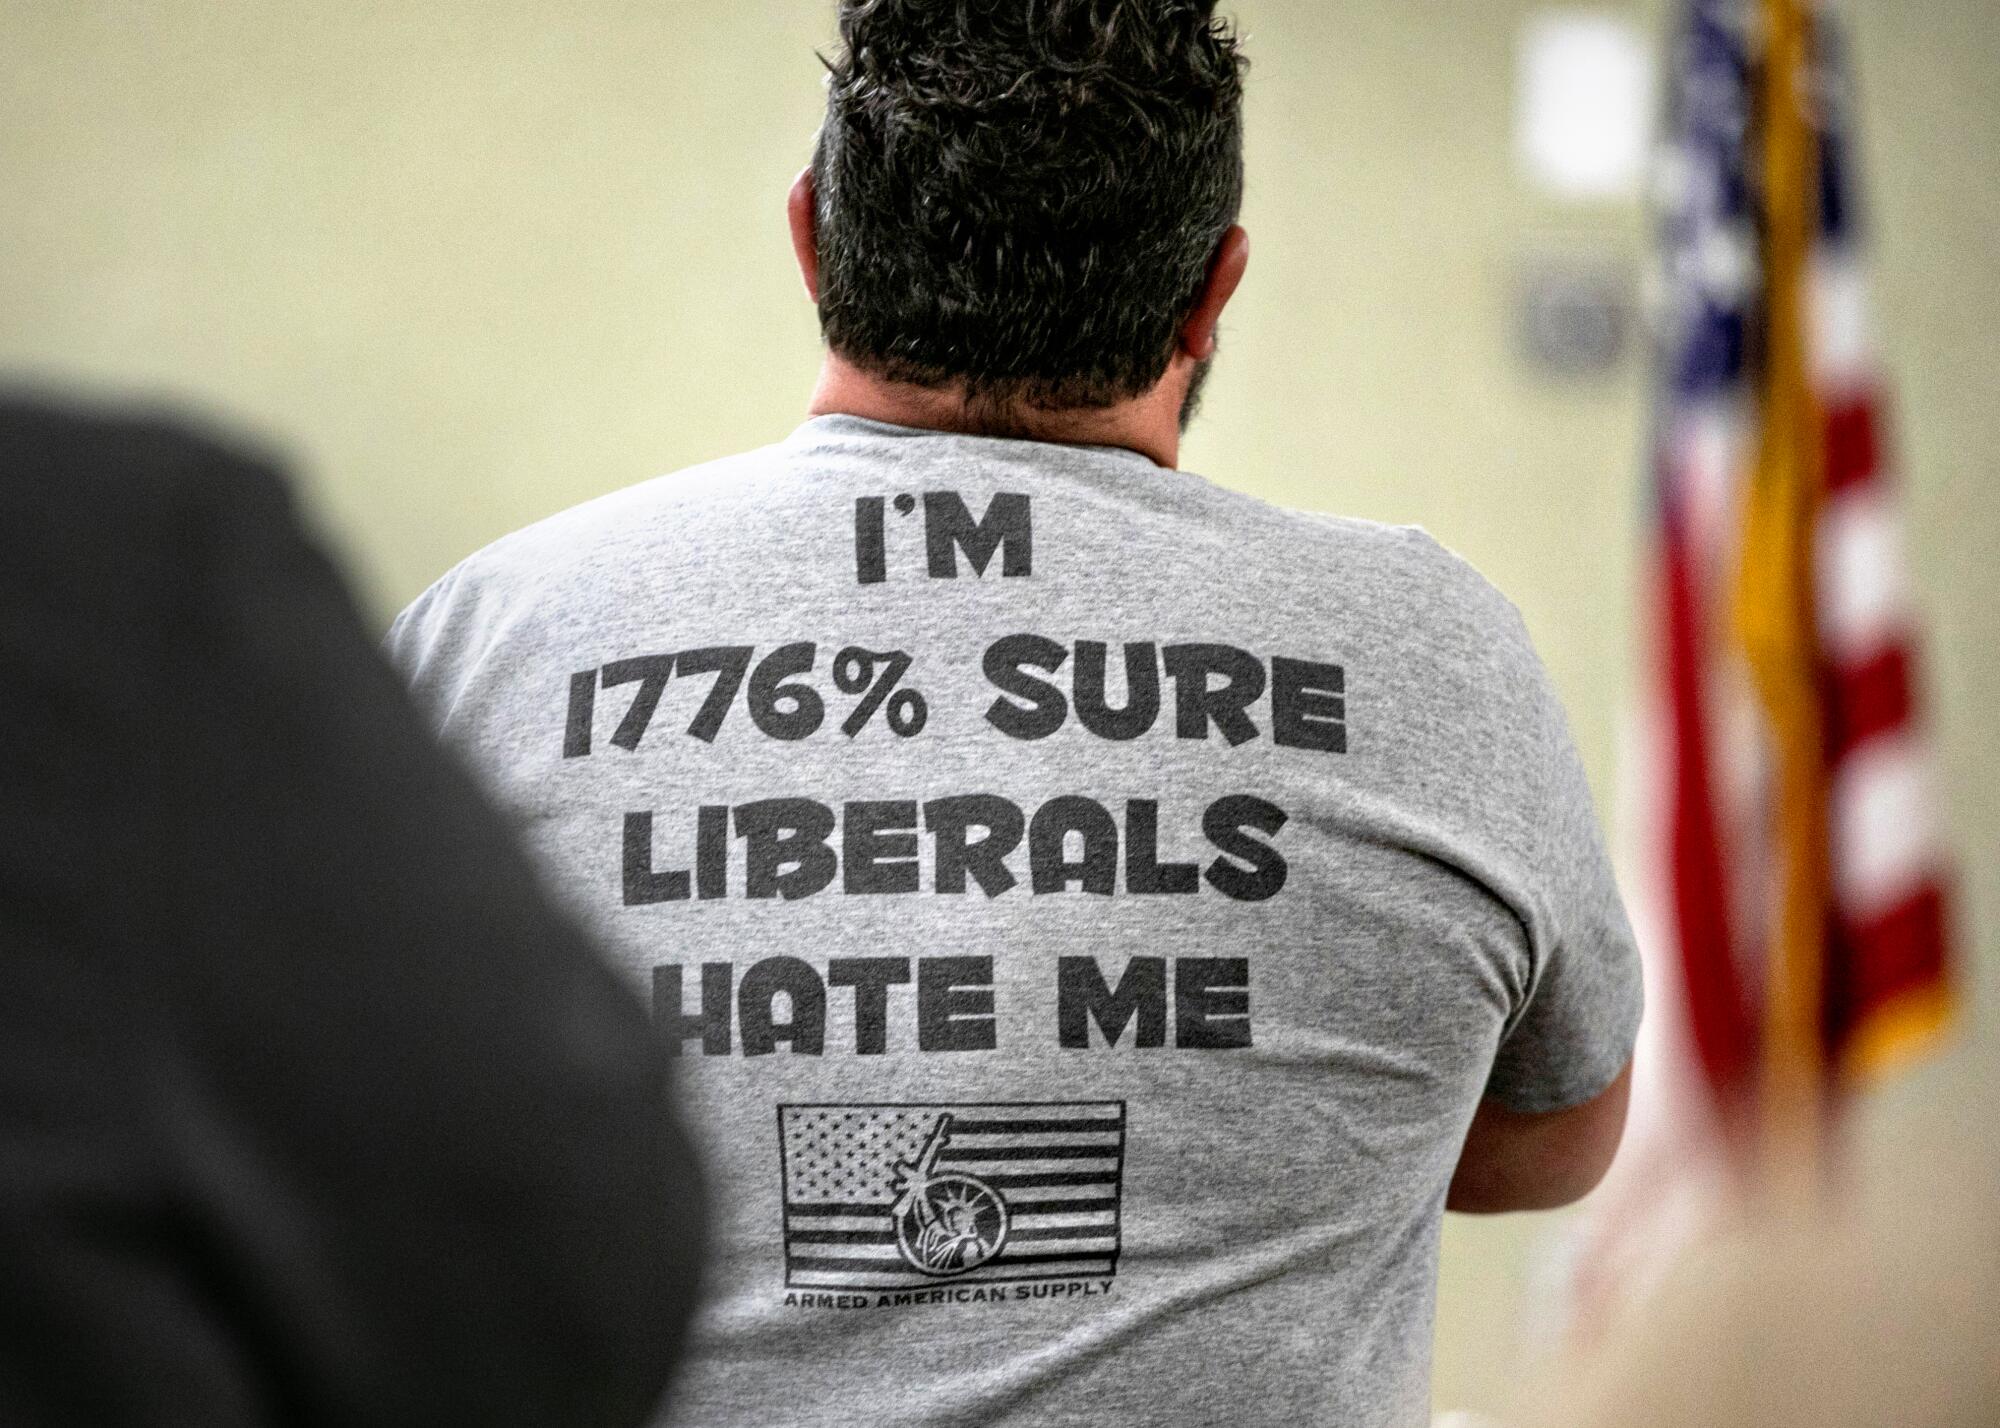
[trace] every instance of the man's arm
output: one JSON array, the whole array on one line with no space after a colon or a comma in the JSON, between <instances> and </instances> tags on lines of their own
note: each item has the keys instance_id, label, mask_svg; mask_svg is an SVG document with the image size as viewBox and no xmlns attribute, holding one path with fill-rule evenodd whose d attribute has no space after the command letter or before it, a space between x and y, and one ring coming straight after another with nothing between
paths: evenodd
<instances>
[{"instance_id":1,"label":"man's arm","mask_svg":"<svg viewBox=\"0 0 2000 1428\"><path fill-rule=\"evenodd\" d=\"M1574 1107L1538 1114L1513 1111L1492 1097L1483 1100L1472 1121L1448 1191L1448 1210L1477 1214L1552 1209L1575 1202L1596 1186L1609 1168L1621 1139L1629 1099L1631 1066L1629 1062L1604 1091Z\"/></svg>"},{"instance_id":2,"label":"man's arm","mask_svg":"<svg viewBox=\"0 0 2000 1428\"><path fill-rule=\"evenodd\" d=\"M1507 1015L1448 1190L1447 1208L1472 1214L1547 1209L1575 1202L1598 1184L1610 1166L1622 1135L1644 996L1638 949L1603 839L1592 794L1561 700L1517 613L1508 607L1495 612L1495 649L1513 667L1518 702L1495 727L1511 730L1510 756L1528 775L1518 787L1507 836L1515 858L1504 883L1524 935L1499 958Z\"/></svg>"}]
</instances>

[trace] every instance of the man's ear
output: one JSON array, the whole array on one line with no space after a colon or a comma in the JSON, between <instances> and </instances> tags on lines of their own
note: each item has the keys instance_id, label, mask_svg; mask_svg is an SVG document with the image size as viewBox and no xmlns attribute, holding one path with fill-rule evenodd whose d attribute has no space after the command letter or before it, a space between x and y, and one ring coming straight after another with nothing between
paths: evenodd
<instances>
[{"instance_id":1,"label":"man's ear","mask_svg":"<svg viewBox=\"0 0 2000 1428\"><path fill-rule=\"evenodd\" d=\"M1197 361L1211 357L1216 349L1216 331L1221 315L1242 281L1249 258L1249 240L1246 230L1239 225L1231 227L1222 238L1210 263L1203 291L1180 330L1181 350Z\"/></svg>"},{"instance_id":2,"label":"man's ear","mask_svg":"<svg viewBox=\"0 0 2000 1428\"><path fill-rule=\"evenodd\" d=\"M819 273L816 222L816 195L812 170L809 166L796 177L788 195L787 212L793 248L810 300L817 304Z\"/></svg>"}]
</instances>

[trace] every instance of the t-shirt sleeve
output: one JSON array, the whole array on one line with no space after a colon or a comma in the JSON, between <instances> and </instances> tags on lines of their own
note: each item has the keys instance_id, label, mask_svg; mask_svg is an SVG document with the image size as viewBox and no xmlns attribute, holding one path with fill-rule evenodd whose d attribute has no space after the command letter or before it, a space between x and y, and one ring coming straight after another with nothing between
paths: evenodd
<instances>
[{"instance_id":1,"label":"t-shirt sleeve","mask_svg":"<svg viewBox=\"0 0 2000 1428\"><path fill-rule=\"evenodd\" d=\"M1605 1090L1632 1058L1642 1006L1641 977L1637 948L1618 890L1581 763L1558 698L1537 664L1537 734L1544 792L1534 816L1539 833L1538 857L1530 872L1536 891L1528 919L1531 963L1525 994L1504 1031L1486 1093L1514 1111L1546 1113L1581 1104Z\"/></svg>"}]
</instances>

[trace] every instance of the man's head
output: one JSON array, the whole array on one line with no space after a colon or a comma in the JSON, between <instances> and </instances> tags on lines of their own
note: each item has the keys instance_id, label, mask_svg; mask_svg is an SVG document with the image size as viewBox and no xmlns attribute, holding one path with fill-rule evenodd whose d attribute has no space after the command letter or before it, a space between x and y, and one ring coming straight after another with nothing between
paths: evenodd
<instances>
[{"instance_id":1,"label":"man's head","mask_svg":"<svg viewBox=\"0 0 2000 1428\"><path fill-rule=\"evenodd\" d=\"M823 333L833 354L874 379L949 392L987 424L1004 430L1011 415L1106 410L1154 391L1171 369L1185 382L1179 415L1188 417L1213 347L1214 322L1241 272L1241 232L1234 227L1242 199L1242 56L1211 0L841 0L842 54L830 65L829 102L808 182L811 263Z\"/></svg>"}]
</instances>

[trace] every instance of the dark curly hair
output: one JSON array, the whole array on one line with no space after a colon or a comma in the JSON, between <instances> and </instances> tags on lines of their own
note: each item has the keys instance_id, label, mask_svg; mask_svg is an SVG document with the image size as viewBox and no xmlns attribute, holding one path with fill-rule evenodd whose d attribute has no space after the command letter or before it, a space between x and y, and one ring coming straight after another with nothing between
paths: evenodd
<instances>
[{"instance_id":1,"label":"dark curly hair","mask_svg":"<svg viewBox=\"0 0 2000 1428\"><path fill-rule=\"evenodd\" d=\"M831 349L868 372L892 380L961 391L969 405L988 410L1101 408L1144 393L1162 379L1220 240L1239 215L1243 188L1241 104L1245 63L1231 26L1214 15L1215 0L840 0L841 56L829 63L829 106L815 151L821 329Z\"/></svg>"}]
</instances>

